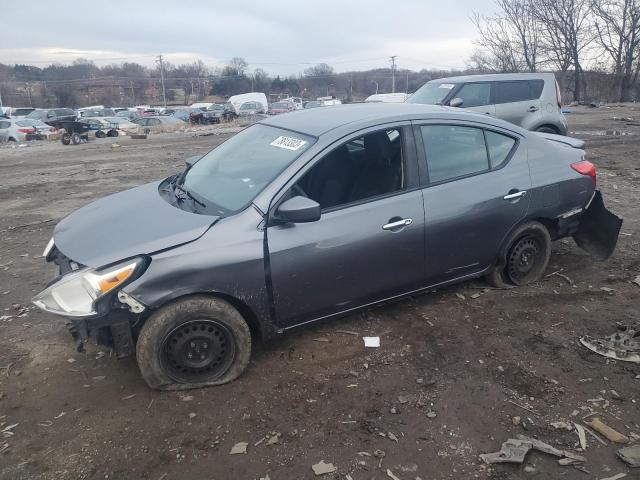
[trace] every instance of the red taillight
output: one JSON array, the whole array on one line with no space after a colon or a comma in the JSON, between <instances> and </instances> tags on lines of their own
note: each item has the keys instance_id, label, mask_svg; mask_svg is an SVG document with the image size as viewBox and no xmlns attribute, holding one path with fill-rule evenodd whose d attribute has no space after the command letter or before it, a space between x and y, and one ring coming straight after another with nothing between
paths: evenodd
<instances>
[{"instance_id":1,"label":"red taillight","mask_svg":"<svg viewBox=\"0 0 640 480\"><path fill-rule=\"evenodd\" d=\"M27 134L34 133L35 131L34 129L30 129L22 128L17 130L20 133Z\"/></svg>"},{"instance_id":2,"label":"red taillight","mask_svg":"<svg viewBox=\"0 0 640 480\"><path fill-rule=\"evenodd\" d=\"M555 84L556 90L556 97L558 106L561 110L562 106L562 101L560 89L558 82L556 80Z\"/></svg>"},{"instance_id":3,"label":"red taillight","mask_svg":"<svg viewBox=\"0 0 640 480\"><path fill-rule=\"evenodd\" d=\"M583 161L573 163L569 166L573 169L582 175L585 175L591 177L595 185L596 182L596 167L590 162L585 160L581 160Z\"/></svg>"}]
</instances>

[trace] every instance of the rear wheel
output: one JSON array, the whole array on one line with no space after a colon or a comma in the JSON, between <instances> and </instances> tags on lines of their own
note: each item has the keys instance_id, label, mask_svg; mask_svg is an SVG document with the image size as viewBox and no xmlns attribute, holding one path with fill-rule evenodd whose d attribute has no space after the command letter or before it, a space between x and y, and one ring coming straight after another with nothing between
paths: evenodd
<instances>
[{"instance_id":1,"label":"rear wheel","mask_svg":"<svg viewBox=\"0 0 640 480\"><path fill-rule=\"evenodd\" d=\"M97 132L96 130L95 137L98 138L104 138L106 135L104 131L98 130Z\"/></svg>"},{"instance_id":2,"label":"rear wheel","mask_svg":"<svg viewBox=\"0 0 640 480\"><path fill-rule=\"evenodd\" d=\"M195 296L167 305L152 315L142 328L137 345L137 359L142 374L149 387L165 390L178 390L223 384L236 379L245 369L249 363L251 351L251 338L248 326L238 311L224 300L203 296Z\"/></svg>"},{"instance_id":3,"label":"rear wheel","mask_svg":"<svg viewBox=\"0 0 640 480\"><path fill-rule=\"evenodd\" d=\"M498 263L486 277L487 282L499 288L504 288L514 285L524 285L539 280L547 268L551 252L551 239L547 228L539 222L528 222L517 229L510 238L506 255L504 259L500 259Z\"/></svg>"},{"instance_id":4,"label":"rear wheel","mask_svg":"<svg viewBox=\"0 0 640 480\"><path fill-rule=\"evenodd\" d=\"M557 134L560 133L554 128L550 126L542 126L538 128L537 127L536 132L544 133Z\"/></svg>"},{"instance_id":5,"label":"rear wheel","mask_svg":"<svg viewBox=\"0 0 640 480\"><path fill-rule=\"evenodd\" d=\"M117 130L113 129L112 129L107 132L107 136L112 137L117 137L119 134Z\"/></svg>"},{"instance_id":6,"label":"rear wheel","mask_svg":"<svg viewBox=\"0 0 640 480\"><path fill-rule=\"evenodd\" d=\"M64 145L69 145L71 142L71 134L67 133L64 133L61 138L61 143Z\"/></svg>"},{"instance_id":7,"label":"rear wheel","mask_svg":"<svg viewBox=\"0 0 640 480\"><path fill-rule=\"evenodd\" d=\"M82 136L78 133L73 133L71 136L71 142L75 145L77 145L82 142Z\"/></svg>"}]
</instances>

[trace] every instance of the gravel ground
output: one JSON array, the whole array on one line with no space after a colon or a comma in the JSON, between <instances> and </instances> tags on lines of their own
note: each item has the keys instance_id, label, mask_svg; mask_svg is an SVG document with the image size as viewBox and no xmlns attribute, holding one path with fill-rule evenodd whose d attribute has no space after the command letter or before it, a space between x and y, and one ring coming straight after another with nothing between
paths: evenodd
<instances>
[{"instance_id":1,"label":"gravel ground","mask_svg":"<svg viewBox=\"0 0 640 480\"><path fill-rule=\"evenodd\" d=\"M140 378L134 359L118 361L109 352L90 345L86 354L78 354L61 320L28 306L54 272L39 256L56 222L68 213L98 197L161 178L182 168L184 158L208 151L232 133L195 137L193 132L151 136L148 140L106 139L66 148L58 143L0 149L0 429L0 466L0 479L256 479L268 477L272 480L315 478L311 466L323 460L336 466L338 471L321 478L383 479L525 478L600 479L624 472L636 479L615 455L616 445L602 445L588 435L586 473L542 453L531 452L523 465L483 465L478 454L499 450L502 442L519 434L535 437L559 448L578 448L577 432L553 428L552 421L583 422L582 417L595 411L608 424L628 436L640 435L640 365L609 360L589 352L577 342L582 334L598 336L614 332L617 323L639 323L640 288L631 282L640 272L640 127L615 118L640 118L640 106L576 109L567 117L576 136L587 139L587 158L598 165L598 181L608 207L626 219L615 255L605 263L595 263L569 239L555 243L548 272L562 271L530 286L507 290L488 290L480 279L293 332L265 344L256 344L251 366L239 380L225 386L180 393L150 391ZM365 350L361 336L381 336L381 348ZM237 442L248 442L247 454L228 455Z\"/></svg>"}]
</instances>

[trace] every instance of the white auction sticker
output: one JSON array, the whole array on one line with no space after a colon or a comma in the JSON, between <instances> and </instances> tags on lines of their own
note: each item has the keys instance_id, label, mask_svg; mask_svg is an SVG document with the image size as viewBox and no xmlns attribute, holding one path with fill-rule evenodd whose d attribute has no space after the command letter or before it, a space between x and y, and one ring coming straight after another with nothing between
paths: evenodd
<instances>
[{"instance_id":1,"label":"white auction sticker","mask_svg":"<svg viewBox=\"0 0 640 480\"><path fill-rule=\"evenodd\" d=\"M280 136L273 141L270 145L276 147L282 148L294 151L296 151L303 147L307 142L303 140L295 138L283 136Z\"/></svg>"},{"instance_id":2,"label":"white auction sticker","mask_svg":"<svg viewBox=\"0 0 640 480\"><path fill-rule=\"evenodd\" d=\"M440 84L438 88L448 89L452 89L454 86L454 84L444 83L442 84Z\"/></svg>"}]
</instances>

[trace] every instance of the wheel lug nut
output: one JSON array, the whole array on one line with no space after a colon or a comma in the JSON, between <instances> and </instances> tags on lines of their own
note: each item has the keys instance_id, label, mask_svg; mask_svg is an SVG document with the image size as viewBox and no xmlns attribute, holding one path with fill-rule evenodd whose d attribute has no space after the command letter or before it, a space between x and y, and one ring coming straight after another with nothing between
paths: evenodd
<instances>
[{"instance_id":1,"label":"wheel lug nut","mask_svg":"<svg viewBox=\"0 0 640 480\"><path fill-rule=\"evenodd\" d=\"M195 343L193 342L191 342L190 345L191 348L195 348Z\"/></svg>"}]
</instances>

